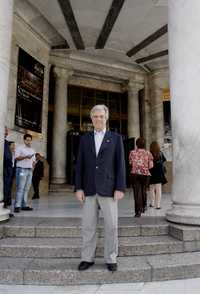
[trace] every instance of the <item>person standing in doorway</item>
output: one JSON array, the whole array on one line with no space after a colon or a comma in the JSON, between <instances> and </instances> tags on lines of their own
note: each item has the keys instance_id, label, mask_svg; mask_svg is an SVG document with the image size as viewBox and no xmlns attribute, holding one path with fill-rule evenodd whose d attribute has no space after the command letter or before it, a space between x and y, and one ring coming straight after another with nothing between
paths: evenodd
<instances>
[{"instance_id":1,"label":"person standing in doorway","mask_svg":"<svg viewBox=\"0 0 200 294\"><path fill-rule=\"evenodd\" d=\"M15 207L14 212L18 213L21 210L30 211L34 209L32 208L27 205L28 195L29 190L31 186L32 178L33 167L35 162L35 152L33 148L31 147L32 141L32 136L29 134L25 134L23 138L24 140L24 145L21 145L16 148L16 152L15 156L16 162L16 192Z\"/></svg>"},{"instance_id":2,"label":"person standing in doorway","mask_svg":"<svg viewBox=\"0 0 200 294\"><path fill-rule=\"evenodd\" d=\"M98 220L99 208L102 210L104 218L104 230L105 234L104 257L108 270L113 272L117 270L118 240L118 201L124 197L125 187L125 163L122 139L119 134L106 130L106 125L109 115L108 108L104 105L97 105L92 108L90 115L94 127L94 131L88 133L81 137L76 167L75 182L76 197L83 205L83 214L82 233L83 243L81 255L81 262L78 268L81 271L86 270L94 264L97 238L96 233L97 222Z\"/></svg>"},{"instance_id":3,"label":"person standing in doorway","mask_svg":"<svg viewBox=\"0 0 200 294\"><path fill-rule=\"evenodd\" d=\"M35 166L33 172L32 183L34 191L34 195L33 195L32 199L38 199L40 198L39 191L39 185L41 180L44 175L44 163L43 163L41 155L38 153L35 154L36 160Z\"/></svg>"}]
</instances>

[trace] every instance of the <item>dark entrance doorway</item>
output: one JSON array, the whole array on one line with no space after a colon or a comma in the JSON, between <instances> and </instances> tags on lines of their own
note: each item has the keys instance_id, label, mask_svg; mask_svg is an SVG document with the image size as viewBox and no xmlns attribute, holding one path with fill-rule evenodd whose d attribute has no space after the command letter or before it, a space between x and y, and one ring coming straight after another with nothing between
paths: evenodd
<instances>
[{"instance_id":1,"label":"dark entrance doorway","mask_svg":"<svg viewBox=\"0 0 200 294\"><path fill-rule=\"evenodd\" d=\"M90 111L93 106L97 104L105 104L109 109L110 114L109 119L109 124L108 126L110 130L120 133L122 135L123 139L127 139L127 92L123 93L119 93L111 92L88 88L69 85L68 88L68 110L67 108L66 113L68 124L68 130L66 138L66 157L67 159L66 166L67 184L74 184L74 176L75 166L79 144L80 138L85 132L92 130L92 126L90 118ZM48 160L50 167L50 176L51 174L52 148L52 140L54 101L55 81L51 75L50 82L49 108L48 123Z\"/></svg>"}]
</instances>

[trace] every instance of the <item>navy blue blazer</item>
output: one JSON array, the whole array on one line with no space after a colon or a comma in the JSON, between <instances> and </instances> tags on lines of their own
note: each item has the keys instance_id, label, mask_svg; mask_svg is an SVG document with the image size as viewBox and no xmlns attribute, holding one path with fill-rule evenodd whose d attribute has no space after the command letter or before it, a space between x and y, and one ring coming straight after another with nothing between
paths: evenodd
<instances>
[{"instance_id":1,"label":"navy blue blazer","mask_svg":"<svg viewBox=\"0 0 200 294\"><path fill-rule=\"evenodd\" d=\"M104 138L99 151L98 155L96 157L94 136L94 132L90 132L82 136L80 141L78 157L77 158L75 178L75 190L83 190L86 196L92 196L96 194L103 196L113 197L115 190L124 191L126 187L125 172L125 168L124 149L121 136L118 134L110 131L106 131Z\"/></svg>"}]
</instances>

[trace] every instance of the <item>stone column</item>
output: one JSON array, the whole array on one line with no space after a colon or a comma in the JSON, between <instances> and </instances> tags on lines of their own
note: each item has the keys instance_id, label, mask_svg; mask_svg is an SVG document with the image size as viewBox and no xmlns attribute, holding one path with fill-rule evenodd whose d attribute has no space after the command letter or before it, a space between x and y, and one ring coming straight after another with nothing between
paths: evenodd
<instances>
[{"instance_id":1,"label":"stone column","mask_svg":"<svg viewBox=\"0 0 200 294\"><path fill-rule=\"evenodd\" d=\"M152 141L156 141L161 145L159 146L163 146L164 140L164 127L163 106L163 102L162 98L164 86L165 78L162 71L155 71L150 77L150 86L151 106L151 123Z\"/></svg>"},{"instance_id":2,"label":"stone column","mask_svg":"<svg viewBox=\"0 0 200 294\"><path fill-rule=\"evenodd\" d=\"M143 88L144 86L143 84L133 80L129 80L128 87L128 137L130 138L134 137L136 140L140 135L140 130L139 111L139 105L138 94L139 90Z\"/></svg>"},{"instance_id":3,"label":"stone column","mask_svg":"<svg viewBox=\"0 0 200 294\"><path fill-rule=\"evenodd\" d=\"M173 150L173 180L172 195L173 205L171 210L167 214L167 219L171 221L186 224L196 224L200 225L200 121L199 117L200 103L199 77L200 73L199 59L200 45L200 36L199 32L200 22L200 0L189 1L177 0L169 0L169 19L168 23L169 39L169 50L170 82L172 122Z\"/></svg>"},{"instance_id":4,"label":"stone column","mask_svg":"<svg viewBox=\"0 0 200 294\"><path fill-rule=\"evenodd\" d=\"M2 221L9 218L9 210L3 208L3 164L4 142L4 130L7 108L8 83L9 76L10 58L11 43L12 31L13 7L13 0L1 0L0 3L0 97L1 101L0 112L0 221Z\"/></svg>"},{"instance_id":5,"label":"stone column","mask_svg":"<svg viewBox=\"0 0 200 294\"><path fill-rule=\"evenodd\" d=\"M53 143L52 166L52 177L51 182L55 184L61 184L66 182L66 145L67 123L67 86L68 80L72 72L71 72L64 68L58 67L54 67L54 71L56 79L55 94L54 110L53 131Z\"/></svg>"},{"instance_id":6,"label":"stone column","mask_svg":"<svg viewBox=\"0 0 200 294\"><path fill-rule=\"evenodd\" d=\"M146 144L146 147L148 150L151 142L151 130L150 126L151 118L150 99L150 95L149 82L148 76L146 76L144 80L145 95L144 102L144 110L145 114L144 121L144 136Z\"/></svg>"}]
</instances>

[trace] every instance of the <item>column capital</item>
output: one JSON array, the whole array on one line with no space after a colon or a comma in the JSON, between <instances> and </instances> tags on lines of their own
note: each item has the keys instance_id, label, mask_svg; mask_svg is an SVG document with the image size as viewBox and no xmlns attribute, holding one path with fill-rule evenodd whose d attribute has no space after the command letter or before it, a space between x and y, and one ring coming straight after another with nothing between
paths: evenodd
<instances>
[{"instance_id":1,"label":"column capital","mask_svg":"<svg viewBox=\"0 0 200 294\"><path fill-rule=\"evenodd\" d=\"M68 80L73 74L74 73L72 69L62 67L56 66L55 66L53 70L53 71L56 76L56 77L60 78L64 78L64 79Z\"/></svg>"},{"instance_id":2,"label":"column capital","mask_svg":"<svg viewBox=\"0 0 200 294\"><path fill-rule=\"evenodd\" d=\"M137 92L145 87L144 82L130 79L130 80L127 81L121 85L121 88L122 92L128 91L130 89L137 91Z\"/></svg>"},{"instance_id":3,"label":"column capital","mask_svg":"<svg viewBox=\"0 0 200 294\"><path fill-rule=\"evenodd\" d=\"M129 78L128 85L127 84L128 88L135 89L137 91L138 91L144 88L144 83L145 82L136 80L130 79Z\"/></svg>"}]
</instances>

